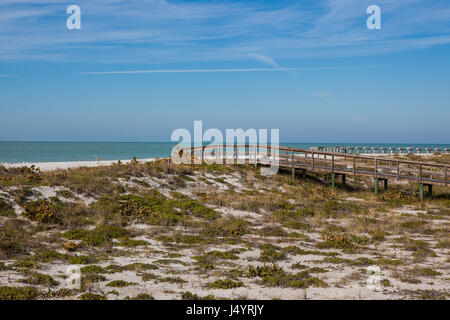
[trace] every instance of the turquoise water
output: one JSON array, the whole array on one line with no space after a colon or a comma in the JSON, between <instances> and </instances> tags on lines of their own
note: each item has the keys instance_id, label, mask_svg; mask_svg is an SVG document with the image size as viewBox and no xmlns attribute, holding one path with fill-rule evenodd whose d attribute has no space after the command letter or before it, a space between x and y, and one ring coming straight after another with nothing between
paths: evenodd
<instances>
[{"instance_id":1,"label":"turquoise water","mask_svg":"<svg viewBox=\"0 0 450 320\"><path fill-rule=\"evenodd\" d=\"M0 142L0 162L49 162L72 161L107 160L121 160L130 159L134 156L140 159L144 158L163 157L169 156L172 149L176 143L160 142ZM283 146L290 146L300 148L308 148L312 146L344 146L362 147L366 146L377 147L403 147L426 148L450 148L450 144L372 144L326 143L282 143Z\"/></svg>"},{"instance_id":2,"label":"turquoise water","mask_svg":"<svg viewBox=\"0 0 450 320\"><path fill-rule=\"evenodd\" d=\"M0 142L0 162L51 162L74 161L117 160L121 160L130 159L134 156L140 159L168 156L175 144L174 143L144 142L140 143L128 142Z\"/></svg>"}]
</instances>

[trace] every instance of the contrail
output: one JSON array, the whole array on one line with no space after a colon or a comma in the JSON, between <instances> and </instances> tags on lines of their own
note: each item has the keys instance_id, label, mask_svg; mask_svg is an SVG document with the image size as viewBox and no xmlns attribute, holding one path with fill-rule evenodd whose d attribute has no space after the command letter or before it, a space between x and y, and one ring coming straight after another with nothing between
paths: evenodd
<instances>
[{"instance_id":1,"label":"contrail","mask_svg":"<svg viewBox=\"0 0 450 320\"><path fill-rule=\"evenodd\" d=\"M88 72L75 73L78 75L98 75L121 74L140 74L163 73L214 73L237 72L256 72L279 71L295 71L322 70L345 69L357 69L362 67L324 67L302 68L283 68L254 68L232 69L190 69L168 70L138 70L116 71Z\"/></svg>"},{"instance_id":2,"label":"contrail","mask_svg":"<svg viewBox=\"0 0 450 320\"><path fill-rule=\"evenodd\" d=\"M245 69L195 69L173 70L141 70L119 71L93 72L88 72L76 73L82 75L90 75L113 74L133 74L156 73L209 73L232 72L251 72L274 71L282 71L282 68L249 68Z\"/></svg>"}]
</instances>

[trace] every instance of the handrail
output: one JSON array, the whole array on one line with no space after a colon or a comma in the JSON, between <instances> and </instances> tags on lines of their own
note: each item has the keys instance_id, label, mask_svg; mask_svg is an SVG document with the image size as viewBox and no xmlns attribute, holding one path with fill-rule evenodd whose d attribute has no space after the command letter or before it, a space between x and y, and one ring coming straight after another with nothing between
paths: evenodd
<instances>
[{"instance_id":1,"label":"handrail","mask_svg":"<svg viewBox=\"0 0 450 320\"><path fill-rule=\"evenodd\" d=\"M397 159L391 159L383 157L364 156L352 154L348 154L337 152L331 152L314 150L281 146L271 146L269 145L265 146L259 145L258 148L261 149L277 149L280 151L284 151L288 152L294 150L294 152L302 153L306 153L328 155L333 155L345 158L351 158L373 160L378 159L379 161L383 161L393 163L401 162L402 163L418 165L422 164L428 166L444 168L448 168L449 165L432 162L423 162L407 160ZM182 149L189 149L193 150L209 148L215 148L221 145L208 145L206 146L188 147ZM248 148L253 145L245 144L247 145L226 145L222 145L223 148L227 148L233 146L237 148Z\"/></svg>"}]
</instances>

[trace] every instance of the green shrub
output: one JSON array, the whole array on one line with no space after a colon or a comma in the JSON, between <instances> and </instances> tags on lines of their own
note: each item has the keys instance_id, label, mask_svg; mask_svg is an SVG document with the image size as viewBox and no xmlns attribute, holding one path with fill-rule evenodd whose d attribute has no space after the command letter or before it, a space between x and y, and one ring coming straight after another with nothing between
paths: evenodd
<instances>
[{"instance_id":1,"label":"green shrub","mask_svg":"<svg viewBox=\"0 0 450 320\"><path fill-rule=\"evenodd\" d=\"M258 234L262 235L263 236L268 236L283 237L287 237L288 233L278 226L267 226L260 229L258 230Z\"/></svg>"},{"instance_id":2,"label":"green shrub","mask_svg":"<svg viewBox=\"0 0 450 320\"><path fill-rule=\"evenodd\" d=\"M0 289L0 300L31 300L35 299L39 296L40 292L35 288L31 287L15 287L1 286Z\"/></svg>"},{"instance_id":3,"label":"green shrub","mask_svg":"<svg viewBox=\"0 0 450 320\"><path fill-rule=\"evenodd\" d=\"M71 264L89 264L97 262L95 261L97 260L93 258L85 255L65 255L65 259Z\"/></svg>"},{"instance_id":4,"label":"green shrub","mask_svg":"<svg viewBox=\"0 0 450 320\"><path fill-rule=\"evenodd\" d=\"M90 292L83 294L79 296L80 300L106 300L107 298L107 297L103 295L97 294Z\"/></svg>"},{"instance_id":5,"label":"green shrub","mask_svg":"<svg viewBox=\"0 0 450 320\"><path fill-rule=\"evenodd\" d=\"M442 273L437 271L430 268L424 267L416 267L410 271L412 272L412 273L419 276L428 277L433 277L442 275Z\"/></svg>"},{"instance_id":6,"label":"green shrub","mask_svg":"<svg viewBox=\"0 0 450 320\"><path fill-rule=\"evenodd\" d=\"M383 279L382 278L381 283L384 287L392 287L392 285L390 281L388 280L390 279Z\"/></svg>"},{"instance_id":7,"label":"green shrub","mask_svg":"<svg viewBox=\"0 0 450 320\"><path fill-rule=\"evenodd\" d=\"M82 274L86 274L95 273L97 274L102 273L107 273L107 272L103 267L96 265L91 265L83 267L80 270Z\"/></svg>"},{"instance_id":8,"label":"green shrub","mask_svg":"<svg viewBox=\"0 0 450 320\"><path fill-rule=\"evenodd\" d=\"M356 248L369 242L369 239L366 237L360 237L355 235L349 234L325 234L323 237L325 241L316 244L316 247L323 249L333 248L336 249L340 249L345 251L349 253L353 253Z\"/></svg>"},{"instance_id":9,"label":"green shrub","mask_svg":"<svg viewBox=\"0 0 450 320\"><path fill-rule=\"evenodd\" d=\"M136 284L135 283L129 282L127 282L123 280L115 280L110 282L105 286L114 287L124 287L132 285Z\"/></svg>"},{"instance_id":10,"label":"green shrub","mask_svg":"<svg viewBox=\"0 0 450 320\"><path fill-rule=\"evenodd\" d=\"M100 246L112 243L112 239L127 237L130 233L126 230L118 226L110 225L103 225L91 230L70 230L64 233L65 237L70 240L82 240L85 244L93 246Z\"/></svg>"},{"instance_id":11,"label":"green shrub","mask_svg":"<svg viewBox=\"0 0 450 320\"><path fill-rule=\"evenodd\" d=\"M213 289L229 289L241 287L244 285L243 282L239 281L235 281L230 279L221 280L223 279L218 279L218 280L206 284L207 287Z\"/></svg>"},{"instance_id":12,"label":"green shrub","mask_svg":"<svg viewBox=\"0 0 450 320\"><path fill-rule=\"evenodd\" d=\"M167 277L159 278L159 276L157 280L161 282L174 283L187 283L187 281L179 277Z\"/></svg>"},{"instance_id":13,"label":"green shrub","mask_svg":"<svg viewBox=\"0 0 450 320\"><path fill-rule=\"evenodd\" d=\"M184 196L183 197L177 196L177 199L169 199L156 190L152 190L146 195L123 195L115 198L105 197L99 200L94 206L108 212L113 212L122 216L131 217L138 219L154 225L175 225L184 221L192 216L210 219L215 219L218 215L214 210L201 204L197 201Z\"/></svg>"},{"instance_id":14,"label":"green shrub","mask_svg":"<svg viewBox=\"0 0 450 320\"><path fill-rule=\"evenodd\" d=\"M158 269L158 266L157 266L153 264L142 263L136 262L138 263L129 264L124 266L123 269L124 270L134 271L153 270Z\"/></svg>"},{"instance_id":15,"label":"green shrub","mask_svg":"<svg viewBox=\"0 0 450 320\"><path fill-rule=\"evenodd\" d=\"M125 300L154 300L153 296L150 294L144 293L140 293L133 297L126 296Z\"/></svg>"},{"instance_id":16,"label":"green shrub","mask_svg":"<svg viewBox=\"0 0 450 320\"><path fill-rule=\"evenodd\" d=\"M283 260L286 258L286 252L282 251L280 247L275 246L271 244L265 244L261 247L260 256L260 261L265 262L272 262L276 261Z\"/></svg>"},{"instance_id":17,"label":"green shrub","mask_svg":"<svg viewBox=\"0 0 450 320\"><path fill-rule=\"evenodd\" d=\"M194 294L190 292L184 292L182 293L181 294L181 299L184 300L215 300L215 298L213 295L209 295L202 297L201 297L196 294Z\"/></svg>"},{"instance_id":18,"label":"green shrub","mask_svg":"<svg viewBox=\"0 0 450 320\"><path fill-rule=\"evenodd\" d=\"M0 216L15 216L15 212L14 208L5 201L1 199L0 200Z\"/></svg>"},{"instance_id":19,"label":"green shrub","mask_svg":"<svg viewBox=\"0 0 450 320\"><path fill-rule=\"evenodd\" d=\"M23 205L24 210L23 216L31 220L46 223L55 222L56 218L56 212L57 208L60 204L59 200L49 201L45 199L41 199L34 201L28 202Z\"/></svg>"},{"instance_id":20,"label":"green shrub","mask_svg":"<svg viewBox=\"0 0 450 320\"><path fill-rule=\"evenodd\" d=\"M215 260L219 259L220 260L236 260L239 258L236 254L235 255L236 251L220 251L214 250L199 256L195 256L191 259L193 259L197 261L197 266L201 269L205 270L209 270L214 269L214 264Z\"/></svg>"},{"instance_id":21,"label":"green shrub","mask_svg":"<svg viewBox=\"0 0 450 320\"><path fill-rule=\"evenodd\" d=\"M262 278L262 283L267 286L272 287L282 287L303 288L307 288L311 286L318 287L326 287L326 284L320 279L316 277L311 276L308 271L303 271L299 273L295 274L290 274L285 272L281 270L271 275L268 275Z\"/></svg>"},{"instance_id":22,"label":"green shrub","mask_svg":"<svg viewBox=\"0 0 450 320\"><path fill-rule=\"evenodd\" d=\"M232 217L227 217L229 218L224 218L216 220L213 222L205 225L203 230L203 234L208 236L215 237L240 237L248 232L248 223L246 220Z\"/></svg>"},{"instance_id":23,"label":"green shrub","mask_svg":"<svg viewBox=\"0 0 450 320\"><path fill-rule=\"evenodd\" d=\"M376 265L377 263L377 262L371 259L364 257L360 257L352 261L349 261L349 264L353 266L365 266Z\"/></svg>"},{"instance_id":24,"label":"green shrub","mask_svg":"<svg viewBox=\"0 0 450 320\"><path fill-rule=\"evenodd\" d=\"M83 275L81 282L82 289L87 287L87 284L94 283L96 283L107 280L106 279L106 277L100 274L91 273Z\"/></svg>"},{"instance_id":25,"label":"green shrub","mask_svg":"<svg viewBox=\"0 0 450 320\"><path fill-rule=\"evenodd\" d=\"M48 287L56 286L60 283L54 279L50 275L38 273L36 272L26 272L27 278L23 279L20 280L20 282L28 284L37 285Z\"/></svg>"},{"instance_id":26,"label":"green shrub","mask_svg":"<svg viewBox=\"0 0 450 320\"><path fill-rule=\"evenodd\" d=\"M335 200L328 200L322 204L321 213L329 217L335 217L351 213L359 213L361 212L361 208L357 205L353 203L349 202L342 202Z\"/></svg>"},{"instance_id":27,"label":"green shrub","mask_svg":"<svg viewBox=\"0 0 450 320\"><path fill-rule=\"evenodd\" d=\"M0 258L4 259L10 258L19 254L25 253L28 249L27 245L29 234L24 227L23 221L15 220L9 220L4 222L0 229Z\"/></svg>"},{"instance_id":28,"label":"green shrub","mask_svg":"<svg viewBox=\"0 0 450 320\"><path fill-rule=\"evenodd\" d=\"M136 240L127 238L122 240L121 240L119 244L118 244L119 246L130 247L146 246L150 243L144 240Z\"/></svg>"},{"instance_id":29,"label":"green shrub","mask_svg":"<svg viewBox=\"0 0 450 320\"><path fill-rule=\"evenodd\" d=\"M258 278L262 278L268 276L272 276L276 273L278 272L282 272L284 270L276 264L272 264L272 266L268 266L265 264L262 266L257 266L255 267L251 265L250 264L247 272L247 276L251 278L258 277Z\"/></svg>"},{"instance_id":30,"label":"green shrub","mask_svg":"<svg viewBox=\"0 0 450 320\"><path fill-rule=\"evenodd\" d=\"M368 233L371 235L371 239L375 241L383 241L385 240L386 232L379 230L375 230Z\"/></svg>"},{"instance_id":31,"label":"green shrub","mask_svg":"<svg viewBox=\"0 0 450 320\"><path fill-rule=\"evenodd\" d=\"M213 238L199 235L189 235L185 234L187 235L177 235L172 237L166 236L160 236L156 238L158 241L167 242L175 242L179 244L185 244L189 245L200 244L211 244L216 242L217 241Z\"/></svg>"}]
</instances>

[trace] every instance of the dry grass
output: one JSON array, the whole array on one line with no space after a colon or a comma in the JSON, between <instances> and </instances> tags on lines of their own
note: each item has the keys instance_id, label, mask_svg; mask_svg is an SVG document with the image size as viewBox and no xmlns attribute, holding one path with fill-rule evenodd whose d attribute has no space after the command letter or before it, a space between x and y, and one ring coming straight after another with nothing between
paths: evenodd
<instances>
[{"instance_id":1,"label":"dry grass","mask_svg":"<svg viewBox=\"0 0 450 320\"><path fill-rule=\"evenodd\" d=\"M367 276L364 268L374 264L383 269L385 286L390 298L397 298L406 294L417 297L411 288L432 281L441 285L448 269L449 217L448 189L436 188L434 198L419 202L414 185L393 186L376 197L373 193L371 180L348 176L347 187L330 188L328 175L312 174L292 180L288 171L272 177L262 177L253 166L222 166L216 165L184 166L168 165L165 160L152 163L117 164L107 167L83 168L42 173L35 169L0 169L0 269L12 279L14 274L23 274L22 280L16 281L0 277L0 283L7 297L29 293L10 290L19 283L38 287L28 295L33 298L65 297L78 295L79 299L101 299L116 296L133 299L213 297L208 290L225 290L222 296L237 298L241 293L231 296L234 289L248 289L249 294L265 290L266 298L270 298L271 288L300 288L315 287L325 298L328 288L361 287ZM62 291L65 280L61 275L47 272L58 263L68 265L74 263L89 266L84 274L81 292L69 293ZM163 282L168 289L152 292L142 292L144 282L156 288ZM275 262L281 265L270 269L262 264ZM448 156L441 156L437 161L448 161ZM54 190L54 195L47 195L45 190ZM428 297L442 296L433 291ZM272 297L280 297L285 293L277 293ZM263 276L249 276L255 272ZM127 290L137 290L132 295ZM354 298L358 297L356 288Z\"/></svg>"}]
</instances>

